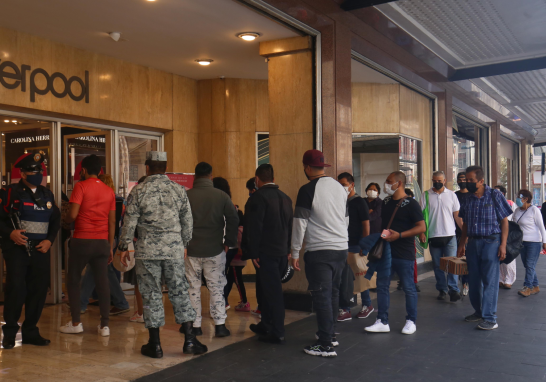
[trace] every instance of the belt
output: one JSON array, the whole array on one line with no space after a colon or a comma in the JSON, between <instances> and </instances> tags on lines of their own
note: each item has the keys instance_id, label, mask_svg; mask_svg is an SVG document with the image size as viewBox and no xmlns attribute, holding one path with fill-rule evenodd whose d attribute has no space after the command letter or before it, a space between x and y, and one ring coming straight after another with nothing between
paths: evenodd
<instances>
[{"instance_id":1,"label":"belt","mask_svg":"<svg viewBox=\"0 0 546 382\"><path fill-rule=\"evenodd\" d=\"M495 234L494 234L486 236L473 236L469 237L469 241L471 239L494 239L501 234L499 233Z\"/></svg>"}]
</instances>

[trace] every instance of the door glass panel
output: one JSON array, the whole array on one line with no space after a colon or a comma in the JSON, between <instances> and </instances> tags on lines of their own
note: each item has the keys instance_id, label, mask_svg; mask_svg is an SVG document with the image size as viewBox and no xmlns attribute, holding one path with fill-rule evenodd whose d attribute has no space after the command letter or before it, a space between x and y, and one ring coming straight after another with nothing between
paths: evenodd
<instances>
[{"instance_id":1,"label":"door glass panel","mask_svg":"<svg viewBox=\"0 0 546 382\"><path fill-rule=\"evenodd\" d=\"M119 183L118 194L126 198L132 189L138 182L141 177L146 175L145 161L147 151L158 151L158 139L154 138L128 136L124 135L120 135L119 140Z\"/></svg>"},{"instance_id":2,"label":"door glass panel","mask_svg":"<svg viewBox=\"0 0 546 382\"><path fill-rule=\"evenodd\" d=\"M69 199L76 183L80 180L81 162L85 157L93 154L98 156L101 160L102 170L103 173L109 173L110 168L109 149L109 138L110 132L106 131L94 131L72 126L63 126L61 132L63 139L63 148L62 152L63 158L63 191Z\"/></svg>"}]
</instances>

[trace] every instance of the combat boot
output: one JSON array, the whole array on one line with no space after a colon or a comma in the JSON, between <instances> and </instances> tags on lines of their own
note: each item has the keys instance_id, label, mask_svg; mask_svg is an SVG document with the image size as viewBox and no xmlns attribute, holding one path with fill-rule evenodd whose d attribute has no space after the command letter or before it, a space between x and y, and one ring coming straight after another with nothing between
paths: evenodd
<instances>
[{"instance_id":1,"label":"combat boot","mask_svg":"<svg viewBox=\"0 0 546 382\"><path fill-rule=\"evenodd\" d=\"M163 352L160 343L160 328L149 328L149 342L145 345L142 346L141 350L141 354L153 358L163 358Z\"/></svg>"},{"instance_id":2,"label":"combat boot","mask_svg":"<svg viewBox=\"0 0 546 382\"><path fill-rule=\"evenodd\" d=\"M193 330L193 322L184 322L181 327L185 335L185 341L183 347L183 354L190 354L197 355L206 353L208 350L207 346L200 343L197 339L195 334Z\"/></svg>"}]
</instances>

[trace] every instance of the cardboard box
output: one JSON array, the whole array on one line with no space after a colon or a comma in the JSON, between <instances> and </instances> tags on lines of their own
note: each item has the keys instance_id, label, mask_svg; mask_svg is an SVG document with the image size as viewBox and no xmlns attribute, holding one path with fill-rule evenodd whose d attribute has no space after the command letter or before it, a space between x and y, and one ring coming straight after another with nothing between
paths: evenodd
<instances>
[{"instance_id":1,"label":"cardboard box","mask_svg":"<svg viewBox=\"0 0 546 382\"><path fill-rule=\"evenodd\" d=\"M458 275L468 275L468 269L466 261L466 257L457 258L455 257L442 257L440 260L440 269L451 274Z\"/></svg>"}]
</instances>

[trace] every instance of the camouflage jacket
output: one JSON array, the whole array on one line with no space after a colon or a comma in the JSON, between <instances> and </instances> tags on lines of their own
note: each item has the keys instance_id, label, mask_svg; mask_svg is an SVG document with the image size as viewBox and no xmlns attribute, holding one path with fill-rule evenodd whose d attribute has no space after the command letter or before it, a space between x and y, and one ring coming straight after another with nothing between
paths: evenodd
<instances>
[{"instance_id":1,"label":"camouflage jacket","mask_svg":"<svg viewBox=\"0 0 546 382\"><path fill-rule=\"evenodd\" d=\"M184 249L192 238L193 220L190 206L185 189L181 186L173 182L166 175L151 175L132 189L127 199L127 205L120 237L119 250L126 250L129 244L135 236L135 229L137 230L138 238L135 245L135 259L152 260L177 259L183 257Z\"/></svg>"}]
</instances>

